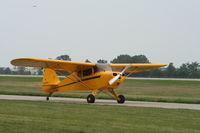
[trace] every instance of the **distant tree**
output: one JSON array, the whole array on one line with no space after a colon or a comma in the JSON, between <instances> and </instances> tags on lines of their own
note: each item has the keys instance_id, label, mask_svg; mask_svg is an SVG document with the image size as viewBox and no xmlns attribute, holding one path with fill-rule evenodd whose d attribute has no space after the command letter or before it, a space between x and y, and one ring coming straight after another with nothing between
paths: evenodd
<instances>
[{"instance_id":1,"label":"distant tree","mask_svg":"<svg viewBox=\"0 0 200 133\"><path fill-rule=\"evenodd\" d=\"M64 60L71 61L71 57L70 59L69 55L62 55L55 58L58 60Z\"/></svg>"},{"instance_id":2,"label":"distant tree","mask_svg":"<svg viewBox=\"0 0 200 133\"><path fill-rule=\"evenodd\" d=\"M200 76L199 77L200 71L200 67L199 63L195 62L190 63L192 64L188 64L189 76L189 78L199 78Z\"/></svg>"},{"instance_id":3,"label":"distant tree","mask_svg":"<svg viewBox=\"0 0 200 133\"><path fill-rule=\"evenodd\" d=\"M4 74L4 68L2 66L0 69L0 74Z\"/></svg>"},{"instance_id":4,"label":"distant tree","mask_svg":"<svg viewBox=\"0 0 200 133\"><path fill-rule=\"evenodd\" d=\"M149 63L149 61L145 55L137 55L130 57L132 58L132 62L130 63Z\"/></svg>"},{"instance_id":5,"label":"distant tree","mask_svg":"<svg viewBox=\"0 0 200 133\"><path fill-rule=\"evenodd\" d=\"M159 78L164 77L164 69L160 68L157 68L149 71L150 73L149 77L154 77Z\"/></svg>"},{"instance_id":6,"label":"distant tree","mask_svg":"<svg viewBox=\"0 0 200 133\"><path fill-rule=\"evenodd\" d=\"M9 67L7 67L6 69L5 67L4 74L11 74L11 71Z\"/></svg>"},{"instance_id":7,"label":"distant tree","mask_svg":"<svg viewBox=\"0 0 200 133\"><path fill-rule=\"evenodd\" d=\"M146 71L142 72L137 72L130 75L130 77L150 77L150 71Z\"/></svg>"},{"instance_id":8,"label":"distant tree","mask_svg":"<svg viewBox=\"0 0 200 133\"><path fill-rule=\"evenodd\" d=\"M17 67L18 71L18 74L23 75L25 74L25 67Z\"/></svg>"},{"instance_id":9,"label":"distant tree","mask_svg":"<svg viewBox=\"0 0 200 133\"><path fill-rule=\"evenodd\" d=\"M177 72L177 76L181 78L188 78L189 76L188 63L184 63L186 64L182 64L178 69Z\"/></svg>"},{"instance_id":10,"label":"distant tree","mask_svg":"<svg viewBox=\"0 0 200 133\"><path fill-rule=\"evenodd\" d=\"M138 55L132 56L128 55L124 54L126 55L121 55L116 58L115 58L110 62L113 63L149 63L149 62L148 58L144 55Z\"/></svg>"},{"instance_id":11,"label":"distant tree","mask_svg":"<svg viewBox=\"0 0 200 133\"><path fill-rule=\"evenodd\" d=\"M106 64L107 62L107 60L101 59L100 59L96 62L98 63L102 63Z\"/></svg>"},{"instance_id":12,"label":"distant tree","mask_svg":"<svg viewBox=\"0 0 200 133\"><path fill-rule=\"evenodd\" d=\"M91 63L91 60L90 62L87 58L85 61L87 63Z\"/></svg>"},{"instance_id":13,"label":"distant tree","mask_svg":"<svg viewBox=\"0 0 200 133\"><path fill-rule=\"evenodd\" d=\"M112 63L132 63L132 57L129 55L120 55L118 56L116 57L118 58L114 58L111 62Z\"/></svg>"},{"instance_id":14,"label":"distant tree","mask_svg":"<svg viewBox=\"0 0 200 133\"><path fill-rule=\"evenodd\" d=\"M167 67L164 72L166 77L168 77L173 78L171 77L176 77L176 69L173 64L174 63L170 63Z\"/></svg>"}]
</instances>

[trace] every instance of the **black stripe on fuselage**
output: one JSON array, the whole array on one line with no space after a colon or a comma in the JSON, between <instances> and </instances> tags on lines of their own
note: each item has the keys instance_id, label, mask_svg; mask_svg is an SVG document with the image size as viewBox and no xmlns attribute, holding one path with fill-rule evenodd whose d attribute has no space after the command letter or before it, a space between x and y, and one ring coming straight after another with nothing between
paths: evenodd
<instances>
[{"instance_id":1,"label":"black stripe on fuselage","mask_svg":"<svg viewBox=\"0 0 200 133\"><path fill-rule=\"evenodd\" d=\"M82 80L70 83L60 86L54 88L54 89L67 86L70 85L81 82L81 81L85 81L93 79L100 78L102 76L93 76L95 77L85 78L87 79L82 79Z\"/></svg>"}]
</instances>

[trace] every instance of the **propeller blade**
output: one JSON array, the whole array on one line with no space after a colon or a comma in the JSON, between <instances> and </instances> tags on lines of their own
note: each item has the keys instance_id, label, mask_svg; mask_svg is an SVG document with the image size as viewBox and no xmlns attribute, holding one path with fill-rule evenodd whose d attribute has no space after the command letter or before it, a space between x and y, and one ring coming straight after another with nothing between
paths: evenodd
<instances>
[{"instance_id":1,"label":"propeller blade","mask_svg":"<svg viewBox=\"0 0 200 133\"><path fill-rule=\"evenodd\" d=\"M120 73L109 81L109 85L111 85L117 81L124 73L125 71L131 67L132 66L128 66L124 68L121 73Z\"/></svg>"},{"instance_id":2,"label":"propeller blade","mask_svg":"<svg viewBox=\"0 0 200 133\"><path fill-rule=\"evenodd\" d=\"M119 74L113 78L109 81L110 86L111 85L117 81L120 77L122 75Z\"/></svg>"}]
</instances>

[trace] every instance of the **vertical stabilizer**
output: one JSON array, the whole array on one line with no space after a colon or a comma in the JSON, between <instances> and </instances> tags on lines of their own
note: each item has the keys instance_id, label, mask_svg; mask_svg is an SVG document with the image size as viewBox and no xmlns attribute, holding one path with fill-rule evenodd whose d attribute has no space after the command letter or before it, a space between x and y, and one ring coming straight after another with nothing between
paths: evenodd
<instances>
[{"instance_id":1,"label":"vertical stabilizer","mask_svg":"<svg viewBox=\"0 0 200 133\"><path fill-rule=\"evenodd\" d=\"M43 84L42 84L44 91L49 92L54 90L50 90L57 86L60 82L59 78L54 70L47 68L45 68L44 71L43 80Z\"/></svg>"}]
</instances>

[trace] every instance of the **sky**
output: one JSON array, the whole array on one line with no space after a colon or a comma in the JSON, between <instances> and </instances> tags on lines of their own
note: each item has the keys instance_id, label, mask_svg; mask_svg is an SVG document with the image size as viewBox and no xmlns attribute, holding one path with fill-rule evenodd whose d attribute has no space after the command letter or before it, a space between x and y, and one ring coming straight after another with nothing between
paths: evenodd
<instances>
[{"instance_id":1,"label":"sky","mask_svg":"<svg viewBox=\"0 0 200 133\"><path fill-rule=\"evenodd\" d=\"M121 54L128 54L132 56L141 54L146 55L150 62L167 64L173 62L175 66L179 66L183 63L192 62L196 61L200 63L200 0L0 0L0 67L11 67L10 62L12 59L25 57L46 58L55 58L60 55L66 54L70 56L73 61L84 61L87 59L95 63L98 59L112 60Z\"/></svg>"}]
</instances>

